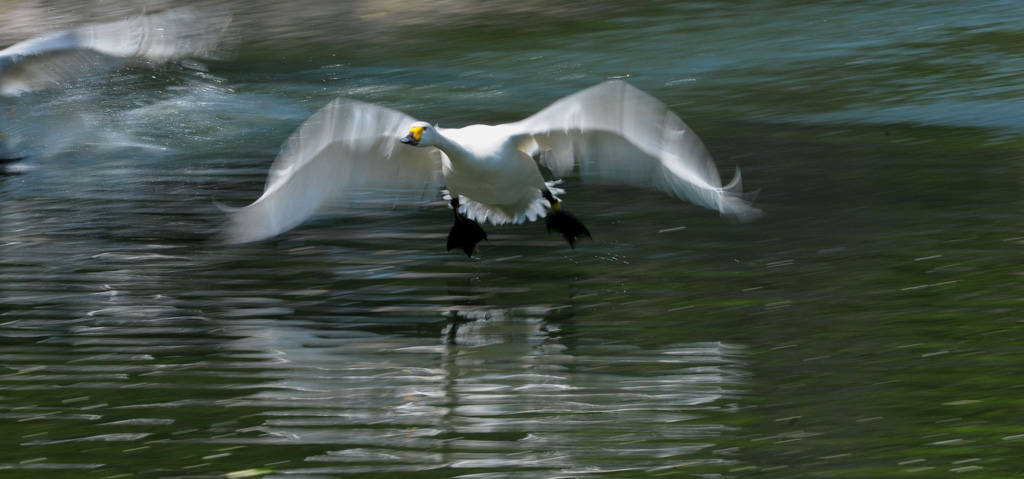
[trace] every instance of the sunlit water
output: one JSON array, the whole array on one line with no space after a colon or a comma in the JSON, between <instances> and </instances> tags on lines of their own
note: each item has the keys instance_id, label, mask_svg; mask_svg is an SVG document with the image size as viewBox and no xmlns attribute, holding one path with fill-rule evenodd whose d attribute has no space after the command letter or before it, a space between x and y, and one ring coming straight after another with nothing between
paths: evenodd
<instances>
[{"instance_id":1,"label":"sunlit water","mask_svg":"<svg viewBox=\"0 0 1024 479\"><path fill-rule=\"evenodd\" d=\"M227 59L121 72L109 79L10 100L5 111L11 144L25 159L18 175L0 177L0 473L4 477L376 477L545 478L610 477L1013 477L1022 471L1022 207L1024 12L1016 2L763 2L625 6L616 3L482 5L454 2L430 6L380 2L235 3L234 44ZM213 202L242 206L259 196L270 163L284 139L310 114L337 95L380 103L445 126L518 120L566 94L612 77L626 79L664 100L702 136L727 178L737 164L769 215L757 223L738 226L654 192L582 186L570 178L564 200L595 235L573 250L538 224L493 228L474 259L442 251L451 215L440 200L414 211L357 211L350 217L320 219L266 243L225 247L216 236L224 217ZM108 5L45 8L17 2L8 10L42 31L73 22L88 11L117 16Z\"/></svg>"}]
</instances>

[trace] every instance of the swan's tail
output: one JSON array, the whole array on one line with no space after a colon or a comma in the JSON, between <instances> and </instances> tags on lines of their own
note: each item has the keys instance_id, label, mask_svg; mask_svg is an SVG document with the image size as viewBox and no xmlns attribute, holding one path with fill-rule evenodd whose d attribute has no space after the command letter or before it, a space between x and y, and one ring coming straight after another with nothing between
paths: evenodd
<instances>
[{"instance_id":1,"label":"swan's tail","mask_svg":"<svg viewBox=\"0 0 1024 479\"><path fill-rule=\"evenodd\" d=\"M519 202L506 205L495 205L480 203L464 196L460 196L460 212L468 218L475 221L489 223L496 226L507 224L520 224L546 217L551 205L542 195L538 189L534 197L524 196ZM546 187L558 200L558 195L565 193L564 189L556 187L563 181L558 180L546 182ZM442 190L443 198L447 201L451 201L451 193L447 190Z\"/></svg>"}]
</instances>

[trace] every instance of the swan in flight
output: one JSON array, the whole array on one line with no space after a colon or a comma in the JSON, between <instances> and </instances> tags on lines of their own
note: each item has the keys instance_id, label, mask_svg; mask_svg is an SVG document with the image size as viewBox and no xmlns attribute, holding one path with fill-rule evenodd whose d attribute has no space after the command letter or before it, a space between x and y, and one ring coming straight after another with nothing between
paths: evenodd
<instances>
[{"instance_id":1,"label":"swan in flight","mask_svg":"<svg viewBox=\"0 0 1024 479\"><path fill-rule=\"evenodd\" d=\"M422 201L443 187L456 217L448 237L447 250L460 248L469 256L486 234L478 222L500 225L547 217L548 230L558 230L572 246L578 237L591 234L580 221L564 209L557 195L565 192L543 178L540 166L546 167L556 178L568 175L578 166L582 182L655 188L677 198L720 212L723 216L742 222L755 220L763 213L751 203L752 195L743 193L738 168L731 182L724 187L711 156L691 129L661 102L623 81L607 81L561 99L520 122L495 125L473 125L462 128L440 128L388 108L348 99L337 98L312 116L289 138L271 168L263 195L246 208L228 209L227 240L238 243L262 240L296 227L329 205L347 207L363 199L379 201Z\"/></svg>"},{"instance_id":2,"label":"swan in flight","mask_svg":"<svg viewBox=\"0 0 1024 479\"><path fill-rule=\"evenodd\" d=\"M87 24L71 29L54 32L20 42L0 51L0 166L15 160L5 149L4 141L2 97L18 96L24 93L54 88L123 65L132 60L160 63L183 57L204 57L213 53L230 21L230 16L183 7L154 14L135 16L121 21Z\"/></svg>"}]
</instances>

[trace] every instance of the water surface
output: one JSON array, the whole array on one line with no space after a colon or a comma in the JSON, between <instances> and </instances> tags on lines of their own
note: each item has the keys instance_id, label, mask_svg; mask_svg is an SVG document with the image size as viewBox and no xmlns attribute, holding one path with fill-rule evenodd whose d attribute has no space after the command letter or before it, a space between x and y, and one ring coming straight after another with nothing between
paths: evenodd
<instances>
[{"instance_id":1,"label":"water surface","mask_svg":"<svg viewBox=\"0 0 1024 479\"><path fill-rule=\"evenodd\" d=\"M4 477L284 477L565 478L596 477L1010 477L1021 474L1022 423L1021 200L1024 82L1020 78L1023 15L1016 2L762 2L620 4L616 2L522 3L223 2L235 15L233 44L222 59L119 72L110 79L13 99L6 112L12 146L27 157L20 175L0 177L0 463ZM574 250L539 224L491 228L475 259L442 251L451 215L440 199L417 210L373 211L317 220L269 242L227 247L216 239L223 217L212 201L243 206L260 195L267 170L283 140L309 115L338 95L379 103L446 126L519 120L560 97L609 78L623 78L662 99L701 135L727 179L737 164L768 215L756 224L736 225L655 192L566 184L565 202L595 235ZM118 18L136 7L86 2L48 7L9 1L1 15L4 42L81 21Z\"/></svg>"}]
</instances>

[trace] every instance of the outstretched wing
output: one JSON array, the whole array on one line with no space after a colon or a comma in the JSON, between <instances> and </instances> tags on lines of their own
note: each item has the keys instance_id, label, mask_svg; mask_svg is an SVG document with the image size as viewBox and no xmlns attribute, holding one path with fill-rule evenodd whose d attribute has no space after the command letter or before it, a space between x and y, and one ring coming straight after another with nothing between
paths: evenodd
<instances>
[{"instance_id":1,"label":"outstretched wing","mask_svg":"<svg viewBox=\"0 0 1024 479\"><path fill-rule=\"evenodd\" d=\"M565 97L525 120L511 124L520 132L517 136L523 148L559 176L570 174L577 163L583 182L655 188L676 197L719 212L724 216L740 221L750 221L760 217L762 212L750 204L751 195L743 194L738 168L731 183L724 187L713 159L695 133L661 101L622 81L609 81Z\"/></svg>"},{"instance_id":2,"label":"outstretched wing","mask_svg":"<svg viewBox=\"0 0 1024 479\"><path fill-rule=\"evenodd\" d=\"M181 57L202 57L210 55L218 45L230 21L230 16L183 7L156 14L138 16L115 22L84 25L73 29L56 32L18 43L0 52L0 94L9 96L50 88L116 66L130 57L155 62L162 62Z\"/></svg>"},{"instance_id":3,"label":"outstretched wing","mask_svg":"<svg viewBox=\"0 0 1024 479\"><path fill-rule=\"evenodd\" d=\"M232 242L256 241L274 236L297 226L328 206L344 208L360 200L397 202L402 201L422 201L427 194L435 194L442 183L440 151L432 148L421 148L400 144L398 140L415 120L406 114L379 106L348 99L336 99L309 118L287 141L271 168L263 195L249 206L232 211L227 230L228 240Z\"/></svg>"}]
</instances>

